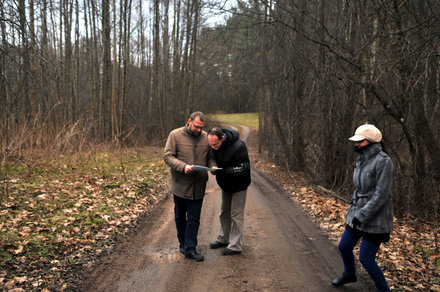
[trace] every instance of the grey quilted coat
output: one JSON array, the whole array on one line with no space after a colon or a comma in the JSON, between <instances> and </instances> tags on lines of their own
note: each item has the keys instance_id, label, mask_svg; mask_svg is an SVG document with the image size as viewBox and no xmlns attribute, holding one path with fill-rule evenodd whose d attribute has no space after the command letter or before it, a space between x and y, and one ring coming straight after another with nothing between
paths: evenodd
<instances>
[{"instance_id":1,"label":"grey quilted coat","mask_svg":"<svg viewBox=\"0 0 440 292\"><path fill-rule=\"evenodd\" d=\"M394 172L394 166L389 156L383 151L380 143L375 143L362 152L356 152L357 158L353 178L355 189L350 207L349 207L346 218L346 224L353 227L352 221L355 216L362 224L356 229L370 233L390 233L393 229L393 217L392 188Z\"/></svg>"}]
</instances>

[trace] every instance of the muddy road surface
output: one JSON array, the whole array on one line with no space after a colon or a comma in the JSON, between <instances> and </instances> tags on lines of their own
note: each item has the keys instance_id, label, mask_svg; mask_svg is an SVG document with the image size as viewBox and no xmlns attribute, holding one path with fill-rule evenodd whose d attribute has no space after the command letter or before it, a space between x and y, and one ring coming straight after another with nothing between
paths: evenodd
<instances>
[{"instance_id":1,"label":"muddy road surface","mask_svg":"<svg viewBox=\"0 0 440 292\"><path fill-rule=\"evenodd\" d=\"M215 181L215 177L211 175L203 205L198 240L198 252L204 256L204 261L198 262L184 258L179 251L173 214L173 202L171 194L157 206L137 228L127 241L120 245L114 253L92 269L81 291L240 291L375 291L370 279L365 273L359 275L358 282L334 289L330 281L341 274L343 270L343 264L337 249L319 229L294 202L282 190L253 168L252 173L252 183L248 190L245 215L244 244L242 255L225 256L221 255L221 249L209 249L209 243L215 240L218 233L221 192Z\"/></svg>"}]
</instances>

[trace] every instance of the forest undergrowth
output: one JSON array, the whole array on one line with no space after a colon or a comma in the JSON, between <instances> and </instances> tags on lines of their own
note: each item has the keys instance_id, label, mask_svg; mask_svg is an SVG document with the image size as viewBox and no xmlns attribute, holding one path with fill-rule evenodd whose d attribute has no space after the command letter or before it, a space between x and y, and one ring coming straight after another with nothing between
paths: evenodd
<instances>
[{"instance_id":1,"label":"forest undergrowth","mask_svg":"<svg viewBox=\"0 0 440 292\"><path fill-rule=\"evenodd\" d=\"M78 279L76 272L84 266L91 266L99 256L112 252L113 248L131 232L139 220L163 198L168 180L168 169L162 159L162 148L149 147L114 151L104 149L67 155L40 153L30 153L18 155L10 155L7 161L2 162L0 176L1 187L0 204L0 285L3 291L63 291L74 290Z\"/></svg>"},{"instance_id":2,"label":"forest undergrowth","mask_svg":"<svg viewBox=\"0 0 440 292\"><path fill-rule=\"evenodd\" d=\"M0 201L0 285L4 291L73 291L80 280L76 274L84 267L90 267L102 256L111 253L114 247L131 233L140 219L165 196L168 179L168 169L162 160L162 148L146 147L126 149L117 151L105 150L71 155L39 154L12 156L1 164L0 181L1 190ZM395 230L389 243L382 245L378 256L378 260L393 291L440 291L440 256L434 236L439 230L433 230L432 226L409 217L395 220ZM290 173L259 156L251 147L250 152L252 164L281 186L317 223L336 245L343 231L345 214L349 204L310 184L300 174Z\"/></svg>"}]
</instances>

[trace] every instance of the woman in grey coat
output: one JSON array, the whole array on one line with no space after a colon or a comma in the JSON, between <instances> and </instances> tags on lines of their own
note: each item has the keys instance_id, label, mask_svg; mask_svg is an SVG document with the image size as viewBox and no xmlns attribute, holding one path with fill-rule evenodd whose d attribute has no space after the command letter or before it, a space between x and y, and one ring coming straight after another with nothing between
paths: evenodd
<instances>
[{"instance_id":1,"label":"woman in grey coat","mask_svg":"<svg viewBox=\"0 0 440 292\"><path fill-rule=\"evenodd\" d=\"M382 134L374 125L364 124L357 129L354 136L348 139L355 142L355 150L357 158L353 178L355 188L351 203L346 216L346 228L342 236L338 247L344 263L344 272L341 277L337 278L332 281L333 286L341 286L347 283L357 281L353 250L358 241L362 238L359 254L359 260L373 280L378 291L390 291L382 271L375 259L381 243L389 240L393 227L392 182L393 184L394 167L390 157L383 151Z\"/></svg>"}]
</instances>

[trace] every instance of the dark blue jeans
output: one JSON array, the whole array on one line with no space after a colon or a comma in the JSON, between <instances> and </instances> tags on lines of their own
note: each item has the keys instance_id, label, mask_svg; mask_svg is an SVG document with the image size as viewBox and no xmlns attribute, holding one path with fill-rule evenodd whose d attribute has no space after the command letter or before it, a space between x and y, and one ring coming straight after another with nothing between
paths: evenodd
<instances>
[{"instance_id":1,"label":"dark blue jeans","mask_svg":"<svg viewBox=\"0 0 440 292\"><path fill-rule=\"evenodd\" d=\"M186 254L196 251L198 230L200 225L200 217L203 199L197 200L191 200L178 197L174 194L174 200L175 208L174 206L176 229L177 227L177 235L180 245L180 247L184 247Z\"/></svg>"},{"instance_id":2,"label":"dark blue jeans","mask_svg":"<svg viewBox=\"0 0 440 292\"><path fill-rule=\"evenodd\" d=\"M378 250L380 246L380 243L374 243L363 238L360 248L359 255L359 259L361 263L373 280L378 291L390 291L385 278L382 271L376 262L375 258ZM356 245L361 237L348 229L345 229L341 239L338 247L342 256L343 261L344 265L344 275L355 275L356 273L353 250Z\"/></svg>"}]
</instances>

